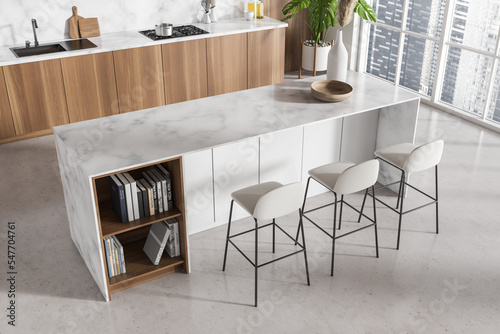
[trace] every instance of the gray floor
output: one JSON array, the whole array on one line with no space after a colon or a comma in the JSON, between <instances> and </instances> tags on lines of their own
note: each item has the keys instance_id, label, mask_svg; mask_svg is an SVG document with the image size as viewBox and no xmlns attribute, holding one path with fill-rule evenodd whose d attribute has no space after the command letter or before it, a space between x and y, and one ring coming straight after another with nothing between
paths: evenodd
<instances>
[{"instance_id":1,"label":"gray floor","mask_svg":"<svg viewBox=\"0 0 500 334\"><path fill-rule=\"evenodd\" d=\"M395 251L397 218L386 209L378 209L380 258L375 259L372 228L338 242L335 277L329 275L331 242L310 224L305 224L309 256L311 286L306 286L303 257L299 255L261 269L259 284L259 308L253 308L253 268L233 249L229 252L226 272L221 271L225 231L225 226L190 236L192 271L191 275L173 274L115 294L110 304L105 302L70 238L53 138L49 136L0 146L0 230L1 234L0 305L3 310L0 325L0 333L179 333L445 333L496 333L499 327L500 283L500 230L499 217L500 181L498 164L500 160L500 135L445 113L422 106L417 131L417 144L440 137L446 141L445 150L440 169L440 214L441 230L439 235L434 234L433 208L429 208L405 217L401 250ZM7 224L10 220L16 222L17 317L15 329L7 325ZM412 180L432 190L432 173L423 172L412 176ZM270 234L264 231L261 236L263 257L270 256ZM326 228L330 225L331 208L315 215ZM282 220L283 227L293 230L296 224L295 217ZM312 203L325 203L332 198L328 194L313 198ZM283 244L284 239L278 238L278 253L291 247ZM408 203L418 202L416 194L409 193ZM243 240L243 248L252 250L251 240ZM359 201L361 196L355 195L351 201ZM249 219L236 225L248 225ZM345 230L354 224L345 223Z\"/></svg>"}]
</instances>

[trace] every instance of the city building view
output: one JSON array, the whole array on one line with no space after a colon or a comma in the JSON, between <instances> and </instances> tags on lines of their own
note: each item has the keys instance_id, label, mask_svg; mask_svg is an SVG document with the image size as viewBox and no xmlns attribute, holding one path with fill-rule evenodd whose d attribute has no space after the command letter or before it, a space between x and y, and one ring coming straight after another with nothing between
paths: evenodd
<instances>
[{"instance_id":1,"label":"city building view","mask_svg":"<svg viewBox=\"0 0 500 334\"><path fill-rule=\"evenodd\" d=\"M370 26L366 72L394 83L397 79L399 85L431 98L437 88L435 100L440 102L477 115L482 116L486 110L486 118L500 123L500 70L495 70L498 61L497 50L497 42L500 23L500 0L484 0L480 1L462 0L405 0L374 0L372 4L377 13L378 22ZM447 22L449 29L445 29L445 18L446 10L451 11ZM440 62L439 56L444 57L444 61ZM442 36L445 32L444 44Z\"/></svg>"}]
</instances>

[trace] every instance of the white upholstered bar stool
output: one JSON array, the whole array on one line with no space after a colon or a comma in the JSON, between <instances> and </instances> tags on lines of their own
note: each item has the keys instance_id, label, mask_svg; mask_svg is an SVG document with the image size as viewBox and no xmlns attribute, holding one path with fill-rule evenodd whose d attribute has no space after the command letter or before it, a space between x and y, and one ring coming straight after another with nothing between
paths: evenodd
<instances>
[{"instance_id":1,"label":"white upholstered bar stool","mask_svg":"<svg viewBox=\"0 0 500 334\"><path fill-rule=\"evenodd\" d=\"M364 190L366 194L370 188L374 191L374 185L377 179L379 170L379 161L374 159L357 164L350 162L336 162L321 166L313 169L308 172L310 176L308 180L302 208L304 210L307 197L307 193L311 179L316 181L331 191L334 195L334 202L303 212L303 216L333 240L332 245L331 276L333 276L334 269L335 245L336 240L369 227L374 226L375 238L376 257L379 258L378 245L375 199L373 201L373 219L367 216L344 200L344 195L349 195ZM336 235L337 205L340 201L340 211L338 223L338 228L341 229L343 203L352 209L370 221L372 223L340 235ZM306 216L306 213L321 209L334 204L333 229L333 233L331 234L318 225L313 220ZM298 229L296 239L298 239L299 233Z\"/></svg>"},{"instance_id":2,"label":"white upholstered bar stool","mask_svg":"<svg viewBox=\"0 0 500 334\"><path fill-rule=\"evenodd\" d=\"M307 284L310 285L305 241L302 222L302 213L301 209L304 190L302 183L294 183L283 185L277 182L268 182L255 185L236 191L231 194L232 200L230 206L230 210L225 249L223 265L222 271L225 271L228 246L229 242L255 267L255 306L257 306L258 270L261 267L301 252L304 253L305 266L307 279ZM302 231L302 244L296 243L300 249L280 257L264 263L258 263L258 230L264 227L272 226L273 230L272 237L272 251L275 252L275 228L277 227L287 236L293 241L297 241L274 222L278 218L289 214L295 211L298 211L299 217L298 229ZM232 235L230 234L233 205L235 201L253 217L255 222L255 228ZM251 260L231 239L249 232L255 232L255 250L254 261ZM271 223L259 226L259 221L272 219Z\"/></svg>"},{"instance_id":3,"label":"white upholstered bar stool","mask_svg":"<svg viewBox=\"0 0 500 334\"><path fill-rule=\"evenodd\" d=\"M375 153L376 158L392 166L401 172L400 180L377 188L387 187L392 185L399 184L399 188L396 208L390 205L377 198L377 201L381 203L399 215L397 243L396 249L399 249L402 219L403 215L435 203L435 214L436 234L439 233L438 208L438 165L442 156L444 145L444 140L437 140L417 146L411 143L402 143L378 150ZM435 170L435 196L426 193L407 182L407 178L410 173L414 173L426 170L433 167ZM403 202L405 195L406 187L409 187L424 195L432 201L405 211L403 208Z\"/></svg>"}]
</instances>

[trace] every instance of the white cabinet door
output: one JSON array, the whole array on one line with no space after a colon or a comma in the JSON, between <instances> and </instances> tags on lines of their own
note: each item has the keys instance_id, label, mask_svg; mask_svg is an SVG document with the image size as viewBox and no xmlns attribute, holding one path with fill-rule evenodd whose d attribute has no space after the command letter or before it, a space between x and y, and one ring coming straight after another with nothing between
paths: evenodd
<instances>
[{"instance_id":1,"label":"white cabinet door","mask_svg":"<svg viewBox=\"0 0 500 334\"><path fill-rule=\"evenodd\" d=\"M206 230L215 226L214 220L213 186L212 163L212 149L201 151L183 156L183 169L184 191L188 233L191 234Z\"/></svg>"},{"instance_id":2,"label":"white cabinet door","mask_svg":"<svg viewBox=\"0 0 500 334\"><path fill-rule=\"evenodd\" d=\"M379 111L377 110L372 111L344 118L341 153L341 160L359 163L374 158L374 152L376 147Z\"/></svg>"},{"instance_id":3,"label":"white cabinet door","mask_svg":"<svg viewBox=\"0 0 500 334\"><path fill-rule=\"evenodd\" d=\"M342 136L342 119L330 120L310 125L304 126L304 138L303 161L302 181L305 185L309 176L308 171L314 168L330 163L339 161L341 140ZM308 197L317 195L329 191L325 188L314 181L311 181L308 191Z\"/></svg>"},{"instance_id":4,"label":"white cabinet door","mask_svg":"<svg viewBox=\"0 0 500 334\"><path fill-rule=\"evenodd\" d=\"M303 127L298 127L260 136L260 183L275 181L284 184L301 181L302 142L303 132Z\"/></svg>"},{"instance_id":5,"label":"white cabinet door","mask_svg":"<svg viewBox=\"0 0 500 334\"><path fill-rule=\"evenodd\" d=\"M242 188L253 185L258 184L258 176L259 142L259 138L255 137L249 139L217 147L213 149L214 182L215 206L215 221L216 225L226 224L228 221L231 198L231 193ZM235 203L233 211L233 221L249 215Z\"/></svg>"}]
</instances>

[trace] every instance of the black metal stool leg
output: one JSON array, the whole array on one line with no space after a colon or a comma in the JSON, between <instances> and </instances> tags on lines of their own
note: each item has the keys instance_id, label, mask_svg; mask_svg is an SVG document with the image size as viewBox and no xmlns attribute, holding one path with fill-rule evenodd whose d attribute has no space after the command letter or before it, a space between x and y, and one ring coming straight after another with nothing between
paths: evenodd
<instances>
[{"instance_id":1,"label":"black metal stool leg","mask_svg":"<svg viewBox=\"0 0 500 334\"><path fill-rule=\"evenodd\" d=\"M312 177L309 177L307 183L305 192L304 197L304 199L301 212L301 218L304 211L307 196L308 190L308 186L309 188L310 181ZM297 231L295 241L295 245L297 245L298 237L299 237L300 225L297 229Z\"/></svg>"},{"instance_id":2,"label":"black metal stool leg","mask_svg":"<svg viewBox=\"0 0 500 334\"><path fill-rule=\"evenodd\" d=\"M439 228L438 213L438 167L436 164L435 169L435 189L436 191L435 196L436 214L436 234L440 233L439 232Z\"/></svg>"},{"instance_id":3,"label":"black metal stool leg","mask_svg":"<svg viewBox=\"0 0 500 334\"><path fill-rule=\"evenodd\" d=\"M225 269L227 254L228 246L230 234L231 221L233 206L234 200L231 201L229 218L228 227L226 240L224 256L223 265L222 271L225 271Z\"/></svg>"},{"instance_id":4,"label":"black metal stool leg","mask_svg":"<svg viewBox=\"0 0 500 334\"><path fill-rule=\"evenodd\" d=\"M301 230L303 246L304 255L306 272L307 280L307 284L309 287L310 283L309 274L308 265L306 248L305 237L303 226L302 211L303 210L299 209L299 226Z\"/></svg>"},{"instance_id":5,"label":"black metal stool leg","mask_svg":"<svg viewBox=\"0 0 500 334\"><path fill-rule=\"evenodd\" d=\"M275 231L276 223L275 225L275 220L273 217L273 222L272 239L273 239L272 242L273 243L272 246L272 253L275 253Z\"/></svg>"},{"instance_id":6,"label":"black metal stool leg","mask_svg":"<svg viewBox=\"0 0 500 334\"><path fill-rule=\"evenodd\" d=\"M399 222L398 227L397 245L396 249L399 250L400 240L401 229L403 213L403 204L404 196L402 196L404 193L405 188L405 184L404 181L403 182L402 191L401 193L400 200ZM402 181L403 179L404 180L404 171L402 175Z\"/></svg>"},{"instance_id":7,"label":"black metal stool leg","mask_svg":"<svg viewBox=\"0 0 500 334\"><path fill-rule=\"evenodd\" d=\"M258 286L258 224L257 219L254 218L255 222L255 268L255 307L257 307Z\"/></svg>"},{"instance_id":8,"label":"black metal stool leg","mask_svg":"<svg viewBox=\"0 0 500 334\"><path fill-rule=\"evenodd\" d=\"M378 239L377 228L376 209L375 190L374 186L372 186L372 190L373 196L372 195L373 201L373 217L374 223L375 237L376 251L376 255L377 259L379 256Z\"/></svg>"},{"instance_id":9,"label":"black metal stool leg","mask_svg":"<svg viewBox=\"0 0 500 334\"><path fill-rule=\"evenodd\" d=\"M403 196L403 188L402 190L405 181L404 172L402 171L400 182L399 186L398 195L396 206L395 208L398 209L399 207L400 200Z\"/></svg>"},{"instance_id":10,"label":"black metal stool leg","mask_svg":"<svg viewBox=\"0 0 500 334\"><path fill-rule=\"evenodd\" d=\"M333 226L333 230L332 247L332 251L331 270L331 276L333 276L334 266L335 247L336 235L336 225L337 205L337 196L334 192L335 198L334 211Z\"/></svg>"},{"instance_id":11,"label":"black metal stool leg","mask_svg":"<svg viewBox=\"0 0 500 334\"><path fill-rule=\"evenodd\" d=\"M344 195L341 195L340 210L339 220L339 224L338 228L339 230L341 229L342 215L344 199Z\"/></svg>"},{"instance_id":12,"label":"black metal stool leg","mask_svg":"<svg viewBox=\"0 0 500 334\"><path fill-rule=\"evenodd\" d=\"M369 188L367 188L365 192L365 193L359 215L357 223L358 222L359 224L364 210L364 209L366 198L367 197ZM373 186L372 188L374 188Z\"/></svg>"}]
</instances>

